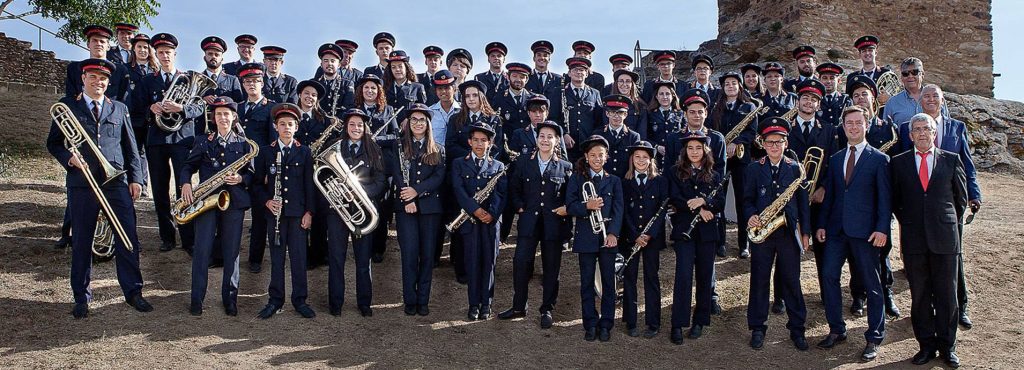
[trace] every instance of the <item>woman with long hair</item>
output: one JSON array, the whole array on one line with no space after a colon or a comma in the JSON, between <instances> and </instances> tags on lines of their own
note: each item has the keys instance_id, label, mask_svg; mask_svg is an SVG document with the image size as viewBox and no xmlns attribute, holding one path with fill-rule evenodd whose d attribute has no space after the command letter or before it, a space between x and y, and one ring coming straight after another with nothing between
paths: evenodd
<instances>
[{"instance_id":1,"label":"woman with long hair","mask_svg":"<svg viewBox=\"0 0 1024 370\"><path fill-rule=\"evenodd\" d=\"M400 137L396 142L396 148L389 157L389 170L397 189L396 199L394 207L401 258L404 314L428 316L430 294L434 262L434 254L440 247L438 243L443 207L439 193L445 178L444 147L435 142L432 133L431 110L423 104L415 104L410 107L402 126Z\"/></svg>"},{"instance_id":2,"label":"woman with long hair","mask_svg":"<svg viewBox=\"0 0 1024 370\"><path fill-rule=\"evenodd\" d=\"M647 114L646 109L648 104L641 99L638 86L639 76L637 73L624 69L619 69L613 75L614 78L612 94L616 94L625 96L629 98L630 103L625 121L626 126L640 134L641 140L647 140L648 135L647 118ZM605 116L603 124L608 125L608 118Z\"/></svg>"},{"instance_id":3,"label":"woman with long hair","mask_svg":"<svg viewBox=\"0 0 1024 370\"><path fill-rule=\"evenodd\" d=\"M743 93L743 78L739 73L729 72L719 78L722 93L715 104L710 117L710 127L724 135L729 133L749 114L757 110L757 106L747 94ZM742 194L744 179L744 170L751 161L753 150L751 146L756 136L756 130L758 126L758 120L755 115L746 125L737 138L726 144L726 172L729 176L735 194ZM738 256L744 259L749 257L746 229L741 227L738 231ZM741 202L734 202L737 220L745 219L742 215L743 206ZM721 244L725 244L725 222L720 223ZM744 153L742 157L737 156L740 152Z\"/></svg>"},{"instance_id":4,"label":"woman with long hair","mask_svg":"<svg viewBox=\"0 0 1024 370\"><path fill-rule=\"evenodd\" d=\"M384 153L391 155L394 147L394 140L398 133L397 117L393 119L395 108L387 104L384 86L387 86L384 81L374 74L365 74L357 83L355 91L355 106L370 116L367 135L373 139L381 146ZM374 239L372 260L377 264L383 261L388 236L387 232L392 216L393 192L389 191L382 194L381 205L381 223L374 232Z\"/></svg>"},{"instance_id":5,"label":"woman with long hair","mask_svg":"<svg viewBox=\"0 0 1024 370\"><path fill-rule=\"evenodd\" d=\"M714 261L718 242L720 237L718 229L719 215L725 203L725 191L715 191L723 176L715 170L708 139L701 131L692 131L683 136L685 148L676 164L669 173L670 181L670 204L676 211L671 218L673 247L676 253L675 280L673 295L671 341L677 345L683 342L682 328L690 325L689 338L694 339L701 337L704 326L710 325L710 318L712 307L712 288L714 277ZM694 272L696 272L696 306L693 310L691 327L691 296L694 290Z\"/></svg>"},{"instance_id":6,"label":"woman with long hair","mask_svg":"<svg viewBox=\"0 0 1024 370\"><path fill-rule=\"evenodd\" d=\"M656 82L652 85L653 95L647 106L646 132L648 139L657 150L658 164L660 168L666 168L665 151L665 141L670 133L680 129L683 125L684 114L680 107L679 97L676 92L675 84L671 82Z\"/></svg>"},{"instance_id":7,"label":"woman with long hair","mask_svg":"<svg viewBox=\"0 0 1024 370\"><path fill-rule=\"evenodd\" d=\"M500 119L486 98L487 87L481 81L471 80L458 85L462 100L461 110L452 119L446 134L445 144L446 150L449 155L449 161L462 158L469 154L470 148L468 143L470 126L481 123L489 125L496 133L494 142L490 149L490 155L501 160L504 156L504 135Z\"/></svg>"},{"instance_id":8,"label":"woman with long hair","mask_svg":"<svg viewBox=\"0 0 1024 370\"><path fill-rule=\"evenodd\" d=\"M661 287L659 275L660 263L660 251L665 248L664 215L661 208L663 202L668 199L669 188L667 176L661 176L658 167L654 162L655 148L648 142L643 141L629 147L629 168L624 177L622 188L625 207L623 222L621 251L624 256L635 255L625 267L624 278L623 315L630 336L635 337L641 335L637 327L638 295L638 276L640 260L643 260L645 303L644 301L646 327L643 334L646 338L652 338L659 332L661 321Z\"/></svg>"},{"instance_id":9,"label":"woman with long hair","mask_svg":"<svg viewBox=\"0 0 1024 370\"><path fill-rule=\"evenodd\" d=\"M374 234L360 235L350 230L336 210L317 207L324 211L317 216L326 219L328 239L328 284L330 313L335 316L340 315L345 293L345 275L344 270L347 248L351 237L356 273L356 294L357 306L362 316L372 316L371 302L372 298L372 286L370 258ZM338 139L330 144L329 148L339 153L358 180L357 186L361 186L373 204L366 206L380 208L376 202L386 190L382 152L380 147L370 136L368 123L371 117L359 109L349 109L341 117L344 126Z\"/></svg>"},{"instance_id":10,"label":"woman with long hair","mask_svg":"<svg viewBox=\"0 0 1024 370\"><path fill-rule=\"evenodd\" d=\"M385 71L384 78L384 86L386 86L386 96L388 104L394 108L405 107L413 103L426 103L426 92L423 85L417 82L417 76L410 62L407 54L402 50L395 50L390 53L388 60L388 67Z\"/></svg>"},{"instance_id":11,"label":"woman with long hair","mask_svg":"<svg viewBox=\"0 0 1024 370\"><path fill-rule=\"evenodd\" d=\"M756 64L748 63L740 67L740 73L743 79L742 84L743 90L748 96L760 99L765 94L765 88L762 79L762 68Z\"/></svg>"}]
</instances>

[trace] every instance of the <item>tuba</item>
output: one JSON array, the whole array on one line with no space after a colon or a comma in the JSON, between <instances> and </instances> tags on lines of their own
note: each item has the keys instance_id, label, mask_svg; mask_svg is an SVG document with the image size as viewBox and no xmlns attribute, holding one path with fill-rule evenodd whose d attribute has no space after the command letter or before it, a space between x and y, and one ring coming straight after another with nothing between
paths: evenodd
<instances>
[{"instance_id":1,"label":"tuba","mask_svg":"<svg viewBox=\"0 0 1024 370\"><path fill-rule=\"evenodd\" d=\"M761 244L774 232L779 228L786 225L786 218L784 213L785 207L796 193L796 191L804 187L804 180L806 175L805 167L799 165L800 175L793 182L789 184L783 193L774 201L765 208L758 216L759 219L762 223L760 227L747 227L748 239L755 244Z\"/></svg>"},{"instance_id":2,"label":"tuba","mask_svg":"<svg viewBox=\"0 0 1024 370\"><path fill-rule=\"evenodd\" d=\"M217 83L212 79L201 73L191 71L180 74L176 74L170 83L170 85L164 93L164 97L160 104L171 102L183 105L194 104L198 104L202 105L205 111L205 103L201 97L209 90L217 88ZM173 132L180 130L185 120L183 112L175 113L162 113L155 116L155 125L164 131Z\"/></svg>"},{"instance_id":3,"label":"tuba","mask_svg":"<svg viewBox=\"0 0 1024 370\"><path fill-rule=\"evenodd\" d=\"M366 193L353 170L364 163L361 162L354 167L350 168L336 146L331 146L316 156L316 165L313 176L315 183L332 207L338 214L355 236L363 236L373 231L377 226L379 220L378 211Z\"/></svg>"},{"instance_id":4,"label":"tuba","mask_svg":"<svg viewBox=\"0 0 1024 370\"><path fill-rule=\"evenodd\" d=\"M85 145L89 147L103 168L107 176L104 185L125 172L118 171L105 159L94 142L89 138L89 134L80 123L71 110L66 104L58 102L50 106L50 114L56 126L61 130L65 137L65 144L72 155L84 160L79 148ZM128 251L133 251L133 244L110 204L102 192L101 186L96 180L90 169L80 169L99 203L101 212L105 215L110 227L123 242ZM113 246L113 240L111 236L109 245Z\"/></svg>"},{"instance_id":5,"label":"tuba","mask_svg":"<svg viewBox=\"0 0 1024 370\"><path fill-rule=\"evenodd\" d=\"M193 202L187 203L181 198L177 199L171 208L171 215L177 224L185 224L190 222L199 215L215 207L222 211L227 209L230 204L230 196L227 190L221 189L225 182L226 177L239 171L247 165L259 154L259 145L246 137L246 141L250 148L250 152L225 167L209 178L198 185L193 190Z\"/></svg>"}]
</instances>

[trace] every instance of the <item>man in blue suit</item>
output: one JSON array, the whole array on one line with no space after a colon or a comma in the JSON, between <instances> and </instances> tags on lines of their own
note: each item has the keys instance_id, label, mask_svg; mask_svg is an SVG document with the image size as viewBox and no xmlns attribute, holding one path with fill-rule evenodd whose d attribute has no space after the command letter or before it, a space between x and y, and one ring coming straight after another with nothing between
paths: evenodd
<instances>
[{"instance_id":1,"label":"man in blue suit","mask_svg":"<svg viewBox=\"0 0 1024 370\"><path fill-rule=\"evenodd\" d=\"M831 156L825 180L825 195L818 222L816 237L821 242L827 242L823 255L821 279L826 315L830 328L830 334L817 345L821 348L831 348L846 339L846 325L843 319L842 296L840 281L842 266L848 255L853 256L851 267L860 271L868 301L866 343L862 356L865 361L873 360L877 355L879 346L884 338L885 313L879 269L880 249L886 245L891 223L891 206L888 156L867 144L866 133L869 128L866 111L857 105L844 109L842 117L844 131L848 140L848 147Z\"/></svg>"},{"instance_id":2,"label":"man in blue suit","mask_svg":"<svg viewBox=\"0 0 1024 370\"><path fill-rule=\"evenodd\" d=\"M945 102L943 92L940 87L934 84L929 84L922 87L920 100L923 113L927 114L936 120L936 147L942 150L957 153L964 167L967 183L968 202L972 212L977 212L982 204L982 196L977 179L976 169L973 161L965 124L949 117L943 113ZM959 271L957 294L959 309L959 324L968 330L973 326L968 314L967 306L968 302L967 289L961 252ZM900 123L899 142L901 152L912 149L914 144L910 136L910 122Z\"/></svg>"}]
</instances>

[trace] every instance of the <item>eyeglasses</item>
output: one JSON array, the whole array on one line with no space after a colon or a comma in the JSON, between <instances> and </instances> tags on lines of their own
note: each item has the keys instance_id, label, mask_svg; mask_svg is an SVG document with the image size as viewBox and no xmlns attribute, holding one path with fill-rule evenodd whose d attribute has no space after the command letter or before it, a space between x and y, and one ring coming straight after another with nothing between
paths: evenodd
<instances>
[{"instance_id":1,"label":"eyeglasses","mask_svg":"<svg viewBox=\"0 0 1024 370\"><path fill-rule=\"evenodd\" d=\"M904 77L908 77L912 75L915 76L917 76L922 72L918 69L912 69L914 70L910 70L901 72L902 76Z\"/></svg>"},{"instance_id":2,"label":"eyeglasses","mask_svg":"<svg viewBox=\"0 0 1024 370\"><path fill-rule=\"evenodd\" d=\"M915 127L911 129L912 132L919 133L924 132L928 132L935 131L929 126L923 126L921 127Z\"/></svg>"},{"instance_id":3,"label":"eyeglasses","mask_svg":"<svg viewBox=\"0 0 1024 370\"><path fill-rule=\"evenodd\" d=\"M409 119L410 123L415 123L413 124L420 123L426 123L428 119L424 118L410 117Z\"/></svg>"},{"instance_id":4,"label":"eyeglasses","mask_svg":"<svg viewBox=\"0 0 1024 370\"><path fill-rule=\"evenodd\" d=\"M782 139L778 140L766 140L762 143L764 147L781 147L784 142L785 144L786 140Z\"/></svg>"},{"instance_id":5,"label":"eyeglasses","mask_svg":"<svg viewBox=\"0 0 1024 370\"><path fill-rule=\"evenodd\" d=\"M697 67L693 69L696 71L708 71L712 70L708 67L705 67L701 66L703 67Z\"/></svg>"},{"instance_id":6,"label":"eyeglasses","mask_svg":"<svg viewBox=\"0 0 1024 370\"><path fill-rule=\"evenodd\" d=\"M624 116L629 112L625 111L608 111L608 114L615 116Z\"/></svg>"}]
</instances>

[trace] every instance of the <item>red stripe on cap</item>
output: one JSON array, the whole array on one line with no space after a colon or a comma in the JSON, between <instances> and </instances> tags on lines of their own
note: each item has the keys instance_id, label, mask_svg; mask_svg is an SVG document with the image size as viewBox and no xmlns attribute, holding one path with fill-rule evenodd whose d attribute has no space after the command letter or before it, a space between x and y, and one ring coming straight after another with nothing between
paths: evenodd
<instances>
[{"instance_id":1,"label":"red stripe on cap","mask_svg":"<svg viewBox=\"0 0 1024 370\"><path fill-rule=\"evenodd\" d=\"M571 68L579 66L588 67L585 62L579 61L572 61L568 63L568 66Z\"/></svg>"},{"instance_id":2,"label":"red stripe on cap","mask_svg":"<svg viewBox=\"0 0 1024 370\"><path fill-rule=\"evenodd\" d=\"M688 105L696 101L698 101L706 106L707 102L701 97L696 95L688 98L684 101L684 105Z\"/></svg>"},{"instance_id":3,"label":"red stripe on cap","mask_svg":"<svg viewBox=\"0 0 1024 370\"><path fill-rule=\"evenodd\" d=\"M840 74L840 71L837 69L830 67L823 67L825 68L821 68L819 73L825 73Z\"/></svg>"},{"instance_id":4,"label":"red stripe on cap","mask_svg":"<svg viewBox=\"0 0 1024 370\"><path fill-rule=\"evenodd\" d=\"M341 59L341 55L334 50L332 50L328 49L328 50L323 51L323 54L331 54L335 56L339 59Z\"/></svg>"},{"instance_id":5,"label":"red stripe on cap","mask_svg":"<svg viewBox=\"0 0 1024 370\"><path fill-rule=\"evenodd\" d=\"M629 106L627 103L619 101L610 101L606 102L606 105L613 107L622 108L627 108L627 110Z\"/></svg>"},{"instance_id":6,"label":"red stripe on cap","mask_svg":"<svg viewBox=\"0 0 1024 370\"><path fill-rule=\"evenodd\" d=\"M83 71L99 71L104 73L110 76L111 70L105 66L101 65L87 65L82 67Z\"/></svg>"},{"instance_id":7,"label":"red stripe on cap","mask_svg":"<svg viewBox=\"0 0 1024 370\"><path fill-rule=\"evenodd\" d=\"M768 126L761 130L762 134L764 134L774 132L787 132L787 129L784 127L776 125L772 126Z\"/></svg>"},{"instance_id":8,"label":"red stripe on cap","mask_svg":"<svg viewBox=\"0 0 1024 370\"><path fill-rule=\"evenodd\" d=\"M441 53L437 51L432 50L424 53L424 56L437 56L441 55Z\"/></svg>"},{"instance_id":9,"label":"red stripe on cap","mask_svg":"<svg viewBox=\"0 0 1024 370\"><path fill-rule=\"evenodd\" d=\"M496 51L502 52L503 54L505 53L504 49L495 46L487 49L487 54L489 54Z\"/></svg>"},{"instance_id":10,"label":"red stripe on cap","mask_svg":"<svg viewBox=\"0 0 1024 370\"><path fill-rule=\"evenodd\" d=\"M433 80L433 81L435 85L449 85L454 80L444 79L440 80L436 79Z\"/></svg>"},{"instance_id":11,"label":"red stripe on cap","mask_svg":"<svg viewBox=\"0 0 1024 370\"><path fill-rule=\"evenodd\" d=\"M814 54L814 53L808 50L806 50L804 51L798 52L796 56L795 55L795 59L799 59L805 56L809 56L807 55L813 56Z\"/></svg>"},{"instance_id":12,"label":"red stripe on cap","mask_svg":"<svg viewBox=\"0 0 1024 370\"><path fill-rule=\"evenodd\" d=\"M658 56L655 61L658 62L665 60L670 60L675 61L675 57L669 54L664 54Z\"/></svg>"},{"instance_id":13,"label":"red stripe on cap","mask_svg":"<svg viewBox=\"0 0 1024 370\"><path fill-rule=\"evenodd\" d=\"M878 43L871 40L865 40L858 44L857 44L856 48L859 49L861 49L868 46L876 46L877 44Z\"/></svg>"},{"instance_id":14,"label":"red stripe on cap","mask_svg":"<svg viewBox=\"0 0 1024 370\"><path fill-rule=\"evenodd\" d=\"M215 46L223 51L224 51L224 49L219 43L213 42L209 42L202 45L202 49L205 50L211 46Z\"/></svg>"},{"instance_id":15,"label":"red stripe on cap","mask_svg":"<svg viewBox=\"0 0 1024 370\"><path fill-rule=\"evenodd\" d=\"M618 57L620 58L613 58L612 61L614 63L630 63L632 62L628 59L623 57Z\"/></svg>"},{"instance_id":16,"label":"red stripe on cap","mask_svg":"<svg viewBox=\"0 0 1024 370\"><path fill-rule=\"evenodd\" d=\"M128 30L133 31L137 29L138 28L127 25L116 25L115 28L117 30Z\"/></svg>"},{"instance_id":17,"label":"red stripe on cap","mask_svg":"<svg viewBox=\"0 0 1024 370\"><path fill-rule=\"evenodd\" d=\"M236 44L244 42L253 43L251 44L256 44L256 40L247 37L243 37L236 41Z\"/></svg>"},{"instance_id":18,"label":"red stripe on cap","mask_svg":"<svg viewBox=\"0 0 1024 370\"><path fill-rule=\"evenodd\" d=\"M509 67L508 70L510 72L516 72L520 73L529 74L529 71L526 69L519 66L511 66L513 67Z\"/></svg>"},{"instance_id":19,"label":"red stripe on cap","mask_svg":"<svg viewBox=\"0 0 1024 370\"><path fill-rule=\"evenodd\" d=\"M152 46L155 48L161 46L165 44L168 46L175 47L173 43L168 40L161 39L152 42Z\"/></svg>"},{"instance_id":20,"label":"red stripe on cap","mask_svg":"<svg viewBox=\"0 0 1024 370\"><path fill-rule=\"evenodd\" d=\"M262 70L258 69L246 69L239 72L239 78L243 78L248 76L251 75L256 74L263 75Z\"/></svg>"},{"instance_id":21,"label":"red stripe on cap","mask_svg":"<svg viewBox=\"0 0 1024 370\"><path fill-rule=\"evenodd\" d=\"M805 86L798 91L798 93L811 92L813 92L819 95L823 95L821 90L813 86Z\"/></svg>"}]
</instances>

